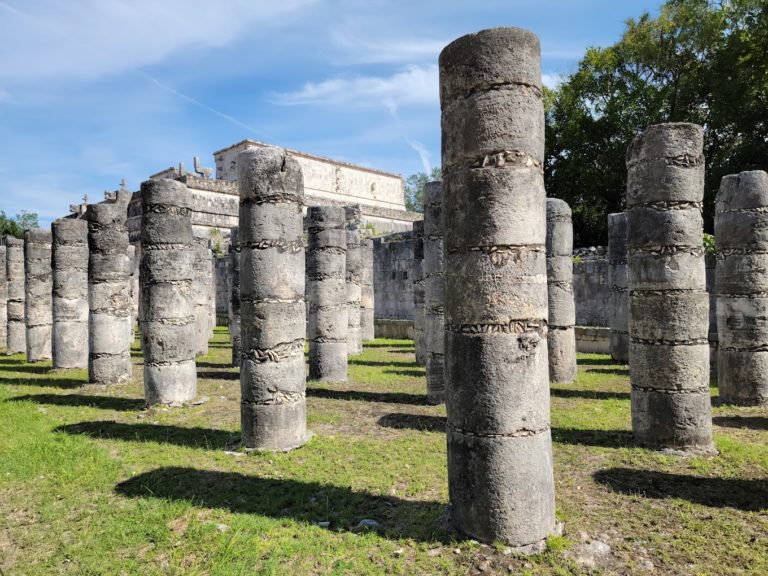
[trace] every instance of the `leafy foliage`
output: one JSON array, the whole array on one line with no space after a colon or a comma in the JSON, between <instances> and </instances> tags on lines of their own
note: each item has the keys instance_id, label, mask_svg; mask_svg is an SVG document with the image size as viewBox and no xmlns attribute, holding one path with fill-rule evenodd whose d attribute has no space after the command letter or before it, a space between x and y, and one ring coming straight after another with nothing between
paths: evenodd
<instances>
[{"instance_id":1,"label":"leafy foliage","mask_svg":"<svg viewBox=\"0 0 768 576\"><path fill-rule=\"evenodd\" d=\"M429 175L423 172L413 174L407 177L405 181L405 202L407 210L418 212L423 212L423 193L425 185L429 182L441 179L441 167L434 167Z\"/></svg>"},{"instance_id":2,"label":"leafy foliage","mask_svg":"<svg viewBox=\"0 0 768 576\"><path fill-rule=\"evenodd\" d=\"M4 211L0 211L0 237L8 235L18 238L22 238L25 230L39 226L37 213L31 213L23 210L13 218L8 217Z\"/></svg>"}]
</instances>

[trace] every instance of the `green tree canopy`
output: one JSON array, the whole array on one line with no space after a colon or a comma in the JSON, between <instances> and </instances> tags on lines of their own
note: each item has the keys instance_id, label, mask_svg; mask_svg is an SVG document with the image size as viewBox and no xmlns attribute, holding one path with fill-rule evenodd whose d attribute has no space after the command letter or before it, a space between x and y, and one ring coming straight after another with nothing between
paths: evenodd
<instances>
[{"instance_id":1,"label":"green tree canopy","mask_svg":"<svg viewBox=\"0 0 768 576\"><path fill-rule=\"evenodd\" d=\"M7 217L4 211L0 211L0 237L7 235L22 239L24 230L32 228L38 227L38 214L32 213L23 210L13 218Z\"/></svg>"},{"instance_id":2,"label":"green tree canopy","mask_svg":"<svg viewBox=\"0 0 768 576\"><path fill-rule=\"evenodd\" d=\"M411 211L419 212L423 212L423 194L424 188L427 182L433 181L441 179L441 167L434 167L429 175L423 172L413 174L407 177L404 184L405 198L406 208Z\"/></svg>"}]
</instances>

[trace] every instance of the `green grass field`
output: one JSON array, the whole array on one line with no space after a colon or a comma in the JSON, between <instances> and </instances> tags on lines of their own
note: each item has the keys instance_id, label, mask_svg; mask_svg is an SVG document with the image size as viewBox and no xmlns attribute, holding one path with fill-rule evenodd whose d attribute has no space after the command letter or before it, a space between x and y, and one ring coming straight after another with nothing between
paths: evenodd
<instances>
[{"instance_id":1,"label":"green grass field","mask_svg":"<svg viewBox=\"0 0 768 576\"><path fill-rule=\"evenodd\" d=\"M315 435L307 446L286 454L225 453L225 446L237 438L239 425L239 384L237 371L228 365L230 354L226 331L218 329L209 355L199 359L199 394L209 401L185 408L144 410L139 350L134 349L134 380L128 387L84 387L86 371L51 372L49 364L26 364L21 356L0 356L0 575L187 574L191 575L314 574L642 574L653 568L653 574L768 574L768 410L714 406L715 438L720 455L713 458L682 458L633 447L631 439L628 372L602 355L581 355L578 382L552 388L552 419L558 516L565 524L564 536L551 539L547 553L517 558L501 545L485 546L448 532L444 408L426 406L424 370L415 364L411 341L376 340L350 361L350 381L344 387L308 383L309 426ZM580 543L593 539L608 543L612 550L591 569L575 562ZM378 528L356 528L362 519L376 520Z\"/></svg>"}]
</instances>

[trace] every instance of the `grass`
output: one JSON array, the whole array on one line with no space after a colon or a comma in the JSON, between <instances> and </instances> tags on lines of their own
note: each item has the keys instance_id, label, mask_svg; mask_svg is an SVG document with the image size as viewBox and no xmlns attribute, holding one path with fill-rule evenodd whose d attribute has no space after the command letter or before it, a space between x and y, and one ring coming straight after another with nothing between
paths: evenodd
<instances>
[{"instance_id":1,"label":"grass","mask_svg":"<svg viewBox=\"0 0 768 576\"><path fill-rule=\"evenodd\" d=\"M142 574L236 575L245 574L533 574L642 573L652 562L655 574L768 574L768 410L715 406L715 439L721 455L713 458L681 458L634 447L631 436L627 370L602 355L581 355L577 383L552 386L552 419L558 515L565 524L565 535L552 539L543 555L516 558L501 544L486 547L448 531L444 408L425 404L424 369L414 363L412 342L378 339L350 361L350 382L344 386L308 383L309 426L316 434L307 446L286 454L231 454L223 450L239 433L239 386L237 370L230 367L226 332L218 328L209 355L199 359L199 393L209 401L181 409L143 409L139 350L134 350L135 374L131 385L111 388L84 387L86 371L51 371L48 364L26 364L21 356L0 356L0 574ZM613 551L593 568L581 567L575 560L580 542L594 538L607 542ZM376 520L378 529L356 528L362 519Z\"/></svg>"}]
</instances>

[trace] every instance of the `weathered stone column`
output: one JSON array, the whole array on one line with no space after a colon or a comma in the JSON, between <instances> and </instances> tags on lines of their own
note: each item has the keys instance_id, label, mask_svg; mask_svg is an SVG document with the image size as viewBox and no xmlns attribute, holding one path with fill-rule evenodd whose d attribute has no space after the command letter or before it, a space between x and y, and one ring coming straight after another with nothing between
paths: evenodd
<instances>
[{"instance_id":1,"label":"weathered stone column","mask_svg":"<svg viewBox=\"0 0 768 576\"><path fill-rule=\"evenodd\" d=\"M24 240L14 237L6 236L6 266L8 293L7 310L7 344L6 353L9 355L25 353L26 347L25 300Z\"/></svg>"},{"instance_id":2,"label":"weathered stone column","mask_svg":"<svg viewBox=\"0 0 768 576\"><path fill-rule=\"evenodd\" d=\"M768 265L768 174L763 171L749 171L723 177L716 201L715 232L717 251L717 265L715 279L717 294L718 370L719 396L724 403L760 406L768 406L768 277L765 272Z\"/></svg>"},{"instance_id":3,"label":"weathered stone column","mask_svg":"<svg viewBox=\"0 0 768 576\"><path fill-rule=\"evenodd\" d=\"M612 358L616 361L625 364L629 362L629 302L628 279L627 238L627 216L625 212L608 214L608 244L609 282L611 295L609 321L611 333L610 350Z\"/></svg>"},{"instance_id":4,"label":"weathered stone column","mask_svg":"<svg viewBox=\"0 0 768 576\"><path fill-rule=\"evenodd\" d=\"M145 399L148 405L162 404L177 405L192 401L197 393L195 353L197 345L194 302L192 293L195 255L190 215L193 197L183 183L168 179L151 179L141 184L142 208L142 246L140 268L140 284L143 303L140 316L142 349L144 353L144 381Z\"/></svg>"},{"instance_id":5,"label":"weathered stone column","mask_svg":"<svg viewBox=\"0 0 768 576\"><path fill-rule=\"evenodd\" d=\"M88 292L88 263L89 259L88 240L88 223L80 218L63 218L53 222L51 226L53 246L52 251L53 285L53 367L59 369L88 368L88 319L89 315Z\"/></svg>"},{"instance_id":6,"label":"weathered stone column","mask_svg":"<svg viewBox=\"0 0 768 576\"><path fill-rule=\"evenodd\" d=\"M445 239L446 392L449 493L454 521L461 531L483 542L501 541L523 550L540 550L555 527L554 487L550 427L547 337L546 228L546 198L543 179L544 130L539 41L535 34L518 28L498 28L465 36L448 45L439 56L442 118L443 224Z\"/></svg>"},{"instance_id":7,"label":"weathered stone column","mask_svg":"<svg viewBox=\"0 0 768 576\"><path fill-rule=\"evenodd\" d=\"M673 123L650 126L633 140L627 151L627 191L630 313L630 373L633 434L638 442L652 447L705 453L713 451L709 381L708 318L708 297L705 287L702 207L704 184L703 129L695 124Z\"/></svg>"},{"instance_id":8,"label":"weathered stone column","mask_svg":"<svg viewBox=\"0 0 768 576\"><path fill-rule=\"evenodd\" d=\"M362 283L361 288L361 337L363 342L371 341L375 339L374 301L374 273L373 250L373 239L366 237L361 241L362 270L361 279Z\"/></svg>"},{"instance_id":9,"label":"weathered stone column","mask_svg":"<svg viewBox=\"0 0 768 576\"><path fill-rule=\"evenodd\" d=\"M35 362L52 358L52 276L51 261L52 241L50 229L33 228L24 231L25 261L25 306L26 328L26 354L27 362Z\"/></svg>"},{"instance_id":10,"label":"weathered stone column","mask_svg":"<svg viewBox=\"0 0 768 576\"><path fill-rule=\"evenodd\" d=\"M7 349L7 324L8 320L7 309L8 293L7 270L7 250L5 245L0 243L0 349ZM0 241L5 241L1 237Z\"/></svg>"},{"instance_id":11,"label":"weathered stone column","mask_svg":"<svg viewBox=\"0 0 768 576\"><path fill-rule=\"evenodd\" d=\"M132 308L131 319L131 344L135 338L133 331L134 331L138 323L140 304L140 297L141 293L140 286L140 266L141 254L140 245L134 245L131 275L131 289L130 287Z\"/></svg>"},{"instance_id":12,"label":"weathered stone column","mask_svg":"<svg viewBox=\"0 0 768 576\"><path fill-rule=\"evenodd\" d=\"M423 244L424 258L422 266L425 290L425 311L424 321L426 362L427 404L438 404L444 402L445 388L444 361L445 338L444 319L444 268L443 245L442 204L443 189L440 181L426 183L423 195L424 205L424 231Z\"/></svg>"},{"instance_id":13,"label":"weathered stone column","mask_svg":"<svg viewBox=\"0 0 768 576\"><path fill-rule=\"evenodd\" d=\"M304 445L311 435L306 429L306 409L304 359L304 347L306 330L305 287L305 258L303 242L303 176L298 162L279 148L269 147L241 152L237 160L240 194L241 296L242 313L241 412L242 443L248 449L275 451L285 451Z\"/></svg>"},{"instance_id":14,"label":"weathered stone column","mask_svg":"<svg viewBox=\"0 0 768 576\"><path fill-rule=\"evenodd\" d=\"M347 334L348 326L346 296L346 230L345 209L340 207L318 206L309 208L307 216L308 224L307 289L308 298L309 374L310 379L332 382L342 382L347 380Z\"/></svg>"},{"instance_id":15,"label":"weathered stone column","mask_svg":"<svg viewBox=\"0 0 768 576\"><path fill-rule=\"evenodd\" d=\"M127 325L127 336L129 347L132 345L135 339L135 325L133 317L133 311L135 308L135 302L138 298L138 293L134 288L138 285L137 270L137 254L135 245L129 244L127 249L130 265L130 274L128 278L128 291L130 302L131 315Z\"/></svg>"},{"instance_id":16,"label":"weathered stone column","mask_svg":"<svg viewBox=\"0 0 768 576\"><path fill-rule=\"evenodd\" d=\"M548 334L549 376L551 382L568 383L575 381L577 372L575 326L575 306L572 283L573 277L573 233L571 209L565 201L549 197L546 202L547 220L546 253L548 296Z\"/></svg>"},{"instance_id":17,"label":"weathered stone column","mask_svg":"<svg viewBox=\"0 0 768 576\"><path fill-rule=\"evenodd\" d=\"M209 247L210 237L206 235L195 236L193 244L194 259L191 296L193 301L196 338L195 350L197 355L207 355L210 336L210 314L209 295L210 285L212 281L210 277L212 273L210 252Z\"/></svg>"},{"instance_id":18,"label":"weathered stone column","mask_svg":"<svg viewBox=\"0 0 768 576\"><path fill-rule=\"evenodd\" d=\"M412 272L414 303L414 342L416 363L421 366L426 366L425 335L425 283L423 275L424 246L423 242L424 236L424 221L420 220L413 223L413 241L414 259L412 265Z\"/></svg>"},{"instance_id":19,"label":"weathered stone column","mask_svg":"<svg viewBox=\"0 0 768 576\"><path fill-rule=\"evenodd\" d=\"M110 385L129 383L132 369L126 324L130 322L132 308L129 293L130 259L127 252L128 235L125 223L127 215L126 206L120 201L107 201L87 206L89 260L88 271L89 315L89 382L93 384Z\"/></svg>"},{"instance_id":20,"label":"weathered stone column","mask_svg":"<svg viewBox=\"0 0 768 576\"><path fill-rule=\"evenodd\" d=\"M229 327L230 339L232 346L232 364L239 367L241 363L241 312L240 289L240 258L239 227L233 227L230 234L229 261L229 271L231 286L229 308Z\"/></svg>"},{"instance_id":21,"label":"weathered stone column","mask_svg":"<svg viewBox=\"0 0 768 576\"><path fill-rule=\"evenodd\" d=\"M361 309L362 287L362 237L360 228L361 220L361 209L359 205L345 206L347 229L346 235L347 243L346 268L346 284L348 315L348 334L347 339L348 355L354 355L362 353Z\"/></svg>"}]
</instances>

